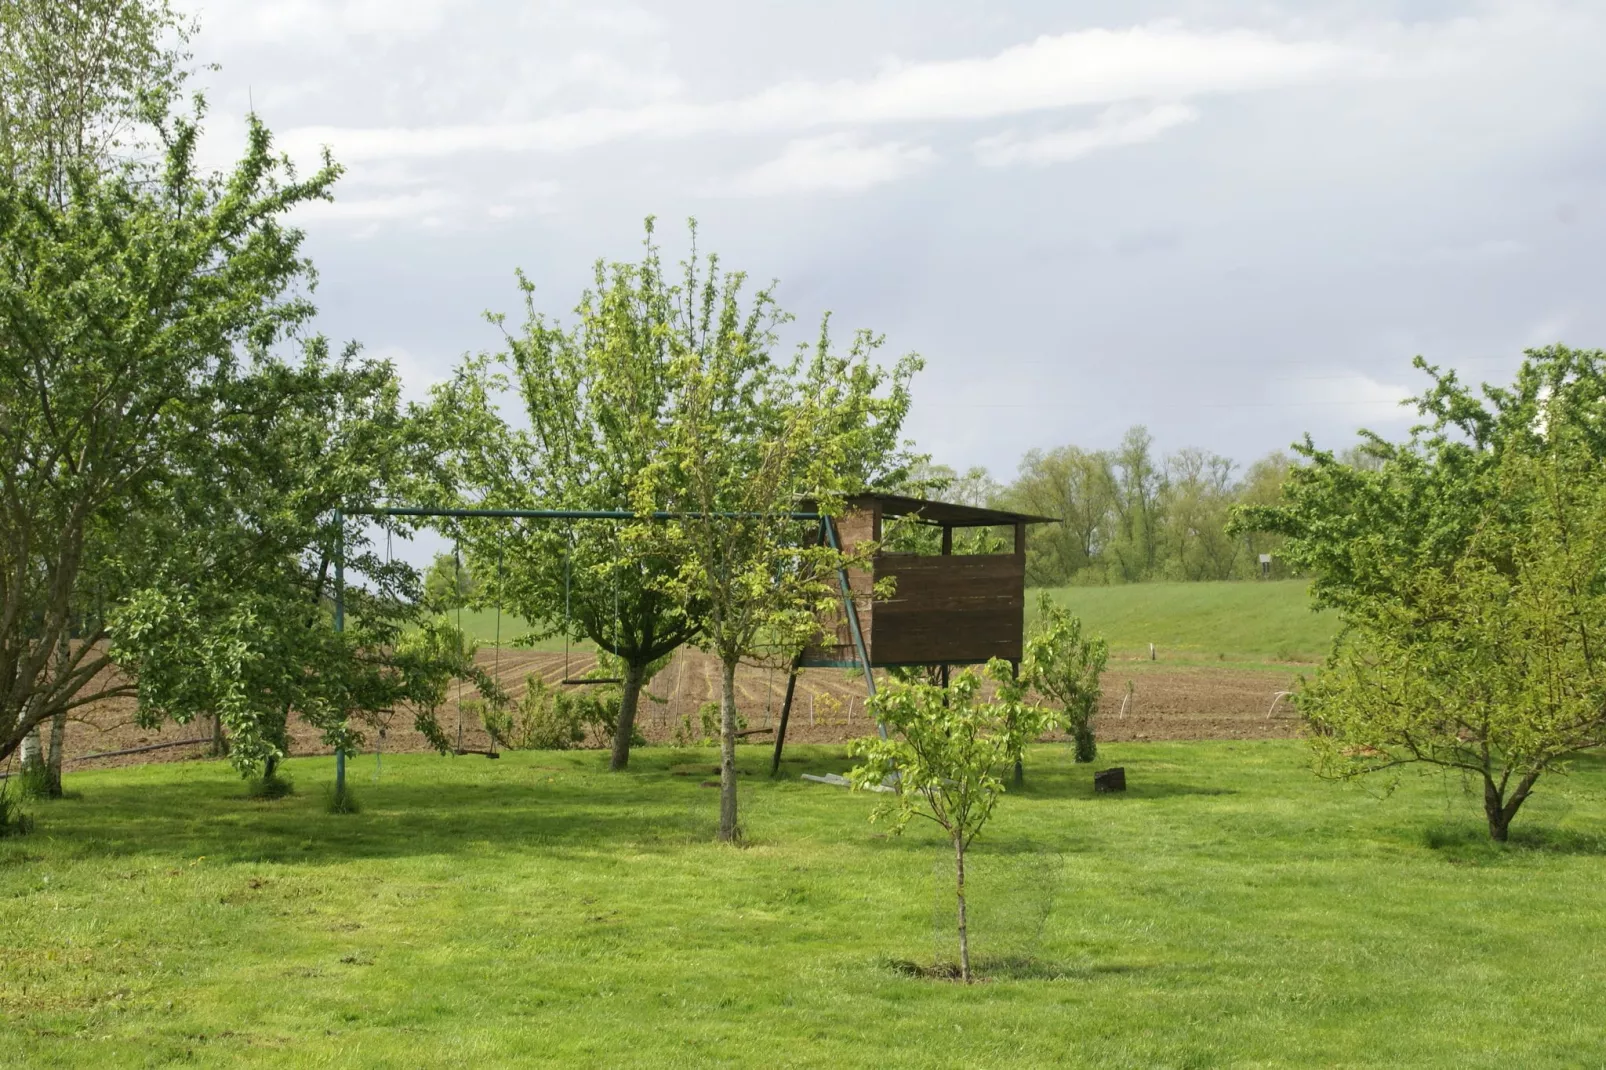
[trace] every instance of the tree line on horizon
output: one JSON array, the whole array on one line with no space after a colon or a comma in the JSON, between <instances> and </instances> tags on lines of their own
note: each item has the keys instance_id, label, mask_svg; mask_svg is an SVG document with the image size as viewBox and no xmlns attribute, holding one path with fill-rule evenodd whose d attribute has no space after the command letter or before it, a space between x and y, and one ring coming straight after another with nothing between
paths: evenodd
<instances>
[{"instance_id":1,"label":"tree line on horizon","mask_svg":"<svg viewBox=\"0 0 1606 1070\"><path fill-rule=\"evenodd\" d=\"M945 465L929 465L918 475L934 488L934 495L961 504L996 507L1056 518L1056 522L1033 525L1027 530L1027 581L1030 586L1101 585L1161 581L1223 581L1261 577L1260 554L1271 554L1270 576L1281 578L1294 574L1278 553L1284 538L1276 533L1228 531L1234 508L1275 506L1297 461L1286 452L1274 451L1243 468L1229 457L1195 446L1160 455L1146 426L1131 426L1115 449L1097 450L1071 445L1027 451L1012 482L1002 483L982 466L959 472Z\"/></svg>"}]
</instances>

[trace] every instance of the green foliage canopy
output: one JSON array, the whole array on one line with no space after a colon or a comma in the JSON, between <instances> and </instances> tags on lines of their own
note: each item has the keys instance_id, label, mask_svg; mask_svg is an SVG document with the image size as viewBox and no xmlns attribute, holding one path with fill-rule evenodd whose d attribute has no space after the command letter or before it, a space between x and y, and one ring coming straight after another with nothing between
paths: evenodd
<instances>
[{"instance_id":1,"label":"green foliage canopy","mask_svg":"<svg viewBox=\"0 0 1606 1070\"><path fill-rule=\"evenodd\" d=\"M1558 347L1529 351L1513 386L1470 391L1453 375L1417 361L1434 383L1415 403L1426 420L1404 444L1366 436L1367 464L1351 464L1305 442L1281 506L1243 510L1237 525L1282 534L1291 560L1312 573L1314 600L1338 610L1343 628L1325 665L1297 696L1299 708L1310 722L1320 770L1346 777L1419 762L1458 771L1480 783L1490 835L1499 841L1544 772L1564 768L1568 756L1606 743L1606 679L1599 653L1606 630L1606 362L1601 353Z\"/></svg>"}]
</instances>

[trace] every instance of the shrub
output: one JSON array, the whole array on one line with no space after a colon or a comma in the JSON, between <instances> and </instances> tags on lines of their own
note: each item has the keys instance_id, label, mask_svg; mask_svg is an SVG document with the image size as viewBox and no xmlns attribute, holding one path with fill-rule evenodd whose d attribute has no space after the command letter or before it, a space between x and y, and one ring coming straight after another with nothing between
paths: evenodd
<instances>
[{"instance_id":1,"label":"shrub","mask_svg":"<svg viewBox=\"0 0 1606 1070\"><path fill-rule=\"evenodd\" d=\"M577 698L562 690L550 686L539 677L531 675L527 677L526 694L509 709L489 704L481 706L481 719L488 733L499 746L513 750L564 750L585 740L585 730Z\"/></svg>"}]
</instances>

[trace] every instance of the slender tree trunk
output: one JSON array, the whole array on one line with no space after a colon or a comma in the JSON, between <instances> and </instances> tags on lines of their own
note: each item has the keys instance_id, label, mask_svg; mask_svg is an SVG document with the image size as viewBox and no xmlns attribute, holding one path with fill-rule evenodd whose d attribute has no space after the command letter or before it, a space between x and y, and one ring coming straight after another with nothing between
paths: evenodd
<instances>
[{"instance_id":1,"label":"slender tree trunk","mask_svg":"<svg viewBox=\"0 0 1606 1070\"><path fill-rule=\"evenodd\" d=\"M721 766L719 840L723 842L737 842L741 836L737 818L737 781L735 765L735 748L737 725L737 715L735 699L735 662L725 662L722 667Z\"/></svg>"},{"instance_id":2,"label":"slender tree trunk","mask_svg":"<svg viewBox=\"0 0 1606 1070\"><path fill-rule=\"evenodd\" d=\"M41 731L40 726L36 725L23 736L20 747L20 768L24 772L43 763L43 748Z\"/></svg>"},{"instance_id":3,"label":"slender tree trunk","mask_svg":"<svg viewBox=\"0 0 1606 1070\"><path fill-rule=\"evenodd\" d=\"M621 706L613 740L610 770L616 772L625 770L628 765L631 744L643 681L645 666L626 661L623 668L622 677Z\"/></svg>"},{"instance_id":4,"label":"slender tree trunk","mask_svg":"<svg viewBox=\"0 0 1606 1070\"><path fill-rule=\"evenodd\" d=\"M1491 839L1500 842L1507 842L1509 835L1509 825L1529 795L1540 774L1536 771L1524 775L1506 799L1491 774L1485 773L1485 808Z\"/></svg>"},{"instance_id":5,"label":"slender tree trunk","mask_svg":"<svg viewBox=\"0 0 1606 1070\"><path fill-rule=\"evenodd\" d=\"M227 748L220 717L214 713L212 720L212 741L211 748L213 757L221 758L227 755Z\"/></svg>"},{"instance_id":6,"label":"slender tree trunk","mask_svg":"<svg viewBox=\"0 0 1606 1070\"><path fill-rule=\"evenodd\" d=\"M52 716L46 767L46 783L48 795L53 798L59 798L63 796L62 773L65 729L67 720L67 710L61 709Z\"/></svg>"},{"instance_id":7,"label":"slender tree trunk","mask_svg":"<svg viewBox=\"0 0 1606 1070\"><path fill-rule=\"evenodd\" d=\"M962 837L955 835L954 840L956 860L957 914L961 978L967 985L971 979L965 887L965 855Z\"/></svg>"}]
</instances>

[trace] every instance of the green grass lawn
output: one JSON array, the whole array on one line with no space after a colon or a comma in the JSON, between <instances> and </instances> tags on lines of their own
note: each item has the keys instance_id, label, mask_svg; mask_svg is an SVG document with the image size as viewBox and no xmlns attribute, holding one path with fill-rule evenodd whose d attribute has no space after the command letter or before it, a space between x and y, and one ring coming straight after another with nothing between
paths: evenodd
<instances>
[{"instance_id":1,"label":"green grass lawn","mask_svg":"<svg viewBox=\"0 0 1606 1070\"><path fill-rule=\"evenodd\" d=\"M991 980L971 987L909 975L896 964L949 953L946 847L923 828L893 840L865 821L877 799L796 780L799 769L844 769L839 750L799 748L780 783L761 776L763 748L743 747L745 850L713 844L717 792L703 788L713 751L640 750L631 775L607 775L601 753L517 753L501 759L389 757L376 784L370 757L352 764L364 811L351 817L323 812L330 759L290 761L299 793L278 802L250 801L226 766L206 762L70 775L72 799L34 806L36 832L0 843L0 1064L24 1066L610 1066L1577 1067L1606 1062L1606 762L1584 760L1573 777L1544 782L1503 850L1485 844L1475 801L1441 778L1408 777L1389 799L1313 779L1297 743L1108 745L1102 759L1126 765L1131 791L1095 798L1088 773L1050 745L1029 754L1029 788L1006 798L972 858L978 953Z\"/></svg>"},{"instance_id":2,"label":"green grass lawn","mask_svg":"<svg viewBox=\"0 0 1606 1070\"><path fill-rule=\"evenodd\" d=\"M461 614L461 627L468 638L477 642L484 648L492 648L499 634L503 648L512 648L514 640L529 630L529 625L521 618L505 612L501 614L500 624L495 608L485 609L464 609ZM553 652L563 650L563 641L560 637L541 640L523 649ZM589 641L571 642L571 649L590 651L595 648ZM455 624L460 618L454 610L448 617Z\"/></svg>"},{"instance_id":3,"label":"green grass lawn","mask_svg":"<svg viewBox=\"0 0 1606 1070\"><path fill-rule=\"evenodd\" d=\"M1324 658L1337 624L1332 612L1312 613L1304 580L1194 583L1150 583L1114 586L1061 588L1050 591L1056 601L1078 615L1093 632L1108 639L1115 654L1147 654L1148 643L1156 644L1161 659L1194 661L1207 660L1314 661ZM1029 616L1037 600L1036 590L1028 593Z\"/></svg>"}]
</instances>

